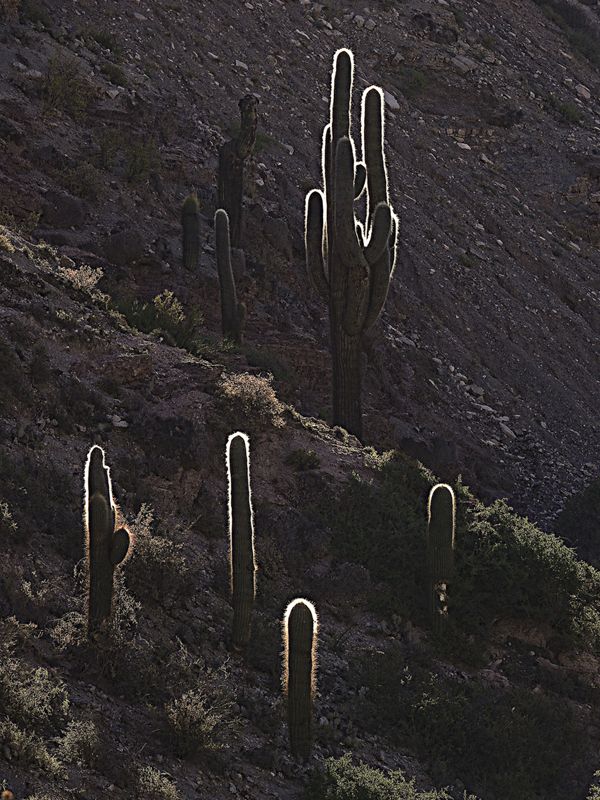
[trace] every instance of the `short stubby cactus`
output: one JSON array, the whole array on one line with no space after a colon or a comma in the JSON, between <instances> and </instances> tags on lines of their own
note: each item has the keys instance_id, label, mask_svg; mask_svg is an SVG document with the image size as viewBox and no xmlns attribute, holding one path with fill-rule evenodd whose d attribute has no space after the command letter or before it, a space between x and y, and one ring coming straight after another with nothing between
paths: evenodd
<instances>
[{"instance_id":1,"label":"short stubby cactus","mask_svg":"<svg viewBox=\"0 0 600 800\"><path fill-rule=\"evenodd\" d=\"M287 710L290 747L293 755L305 762L311 756L313 737L313 707L316 690L316 660L318 625L317 613L312 603L307 600L300 598L291 602L286 609L283 626L284 648L284 670L283 677L284 689L287 699Z\"/></svg>"},{"instance_id":2,"label":"short stubby cactus","mask_svg":"<svg viewBox=\"0 0 600 800\"><path fill-rule=\"evenodd\" d=\"M432 627L435 632L441 632L447 619L447 594L448 586L454 575L455 521L455 497L453 489L448 484L437 484L430 492L428 503L427 550L427 574L429 607Z\"/></svg>"},{"instance_id":3,"label":"short stubby cactus","mask_svg":"<svg viewBox=\"0 0 600 800\"><path fill-rule=\"evenodd\" d=\"M90 449L87 460L85 474L85 504L84 519L86 535L86 547L89 587L88 592L88 637L92 638L105 629L111 619L114 587L114 570L125 559L130 547L130 537L128 531L123 527L116 529L117 511L112 498L112 489L109 469L105 465L104 451L99 447L95 446Z\"/></svg>"},{"instance_id":4,"label":"short stubby cactus","mask_svg":"<svg viewBox=\"0 0 600 800\"><path fill-rule=\"evenodd\" d=\"M218 209L215 214L214 222L215 226L216 255L220 289L221 303L222 327L223 336L238 345L242 344L246 314L246 305L242 302L238 302L235 281L232 266L228 213L223 209Z\"/></svg>"},{"instance_id":5,"label":"short stubby cactus","mask_svg":"<svg viewBox=\"0 0 600 800\"><path fill-rule=\"evenodd\" d=\"M247 645L250 639L256 588L256 567L254 541L254 530L250 483L249 448L249 439L245 434L237 432L229 437L226 454L228 481L230 557L230 577L233 611L232 644L235 649L241 649Z\"/></svg>"},{"instance_id":6,"label":"short stubby cactus","mask_svg":"<svg viewBox=\"0 0 600 800\"><path fill-rule=\"evenodd\" d=\"M384 99L382 90L374 86L365 89L362 99L362 162L357 160L351 129L351 101L353 78L353 55L344 48L335 54L332 81L330 120L324 128L322 154L323 189L310 191L306 199L305 246L308 273L312 283L329 308L330 334L333 368L333 422L361 438L362 434L361 388L362 384L362 337L378 319L385 303L395 264L398 221L389 200L387 174L384 155ZM365 192L365 218L362 222L355 215L355 202Z\"/></svg>"},{"instance_id":7,"label":"short stubby cactus","mask_svg":"<svg viewBox=\"0 0 600 800\"><path fill-rule=\"evenodd\" d=\"M185 200L182 207L182 240L183 264L184 268L191 270L195 270L199 265L200 244L199 202L195 194L190 194Z\"/></svg>"}]
</instances>

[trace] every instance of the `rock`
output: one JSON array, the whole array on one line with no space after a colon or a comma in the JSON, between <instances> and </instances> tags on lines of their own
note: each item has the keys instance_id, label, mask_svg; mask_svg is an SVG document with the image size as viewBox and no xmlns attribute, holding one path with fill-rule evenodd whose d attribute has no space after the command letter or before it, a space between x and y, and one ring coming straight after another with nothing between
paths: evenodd
<instances>
[{"instance_id":1,"label":"rock","mask_svg":"<svg viewBox=\"0 0 600 800\"><path fill-rule=\"evenodd\" d=\"M64 254L60 256L60 262L59 260L60 266L64 269L74 269L76 266L75 262L68 256Z\"/></svg>"},{"instance_id":2,"label":"rock","mask_svg":"<svg viewBox=\"0 0 600 800\"><path fill-rule=\"evenodd\" d=\"M354 18L354 23L355 23L357 27L361 28L364 26L365 22L365 18L357 14Z\"/></svg>"},{"instance_id":3,"label":"rock","mask_svg":"<svg viewBox=\"0 0 600 800\"><path fill-rule=\"evenodd\" d=\"M459 55L452 58L451 63L461 74L466 74L476 69L477 67L477 63L471 59L463 55Z\"/></svg>"},{"instance_id":4,"label":"rock","mask_svg":"<svg viewBox=\"0 0 600 800\"><path fill-rule=\"evenodd\" d=\"M119 266L126 266L133 262L138 260L144 255L145 247L145 241L137 229L125 229L125 230L115 233L106 238L102 245L102 251L107 260Z\"/></svg>"},{"instance_id":5,"label":"rock","mask_svg":"<svg viewBox=\"0 0 600 800\"><path fill-rule=\"evenodd\" d=\"M474 384L470 384L467 389L471 394L477 397L481 397L485 394L485 390L481 386Z\"/></svg>"},{"instance_id":6,"label":"rock","mask_svg":"<svg viewBox=\"0 0 600 800\"><path fill-rule=\"evenodd\" d=\"M364 27L368 30L373 31L376 27L376 22L372 19L368 19L370 20L367 20Z\"/></svg>"},{"instance_id":7,"label":"rock","mask_svg":"<svg viewBox=\"0 0 600 800\"><path fill-rule=\"evenodd\" d=\"M59 228L69 228L82 226L87 216L87 205L80 199L74 197L66 192L58 190L49 190L46 195L41 216L41 221L45 224Z\"/></svg>"},{"instance_id":8,"label":"rock","mask_svg":"<svg viewBox=\"0 0 600 800\"><path fill-rule=\"evenodd\" d=\"M582 99L588 101L591 99L591 93L589 88L582 84L577 84L575 87L575 91L578 96Z\"/></svg>"},{"instance_id":9,"label":"rock","mask_svg":"<svg viewBox=\"0 0 600 800\"><path fill-rule=\"evenodd\" d=\"M501 430L508 438L515 439L517 435L503 422L499 422L499 426Z\"/></svg>"},{"instance_id":10,"label":"rock","mask_svg":"<svg viewBox=\"0 0 600 800\"><path fill-rule=\"evenodd\" d=\"M400 105L397 99L389 91L384 91L384 100L387 107L392 111L396 111L400 109Z\"/></svg>"}]
</instances>

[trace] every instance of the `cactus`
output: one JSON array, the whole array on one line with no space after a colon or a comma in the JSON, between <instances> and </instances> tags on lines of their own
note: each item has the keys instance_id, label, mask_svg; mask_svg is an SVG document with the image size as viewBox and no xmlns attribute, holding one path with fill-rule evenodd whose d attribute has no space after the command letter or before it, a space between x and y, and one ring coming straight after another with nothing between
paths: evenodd
<instances>
[{"instance_id":1,"label":"cactus","mask_svg":"<svg viewBox=\"0 0 600 800\"><path fill-rule=\"evenodd\" d=\"M218 183L218 206L227 210L231 223L231 241L234 248L241 247L243 221L242 216L244 173L244 165L253 152L256 140L257 124L258 119L257 112L258 101L254 95L245 95L239 102L241 117L241 122L239 135L226 142L219 150Z\"/></svg>"},{"instance_id":2,"label":"cactus","mask_svg":"<svg viewBox=\"0 0 600 800\"><path fill-rule=\"evenodd\" d=\"M304 761L309 759L312 748L312 731L313 705L316 688L316 658L318 623L316 611L312 603L301 598L293 601L287 607L284 619L284 690L287 697L288 726L291 751L294 756Z\"/></svg>"},{"instance_id":3,"label":"cactus","mask_svg":"<svg viewBox=\"0 0 600 800\"><path fill-rule=\"evenodd\" d=\"M438 634L442 631L447 620L447 588L454 575L455 517L455 497L452 488L446 484L437 484L430 492L428 503L427 550L427 573L430 617L433 630Z\"/></svg>"},{"instance_id":4,"label":"cactus","mask_svg":"<svg viewBox=\"0 0 600 800\"><path fill-rule=\"evenodd\" d=\"M216 256L221 298L222 331L225 338L229 339L238 345L242 345L246 314L246 305L242 302L238 302L235 281L232 267L228 213L223 209L217 209L214 220L216 245Z\"/></svg>"},{"instance_id":5,"label":"cactus","mask_svg":"<svg viewBox=\"0 0 600 800\"><path fill-rule=\"evenodd\" d=\"M182 244L183 258L183 265L185 269L193 270L197 268L199 263L200 240L199 219L199 204L196 195L190 194L185 200L182 207L182 228L183 240Z\"/></svg>"},{"instance_id":6,"label":"cactus","mask_svg":"<svg viewBox=\"0 0 600 800\"><path fill-rule=\"evenodd\" d=\"M130 537L128 531L122 527L116 529L117 512L112 497L112 489L109 469L105 465L104 452L100 447L95 446L90 449L87 460L85 474L85 516L86 546L89 585L88 596L88 638L92 638L105 629L111 619L114 587L114 569L126 558L130 545Z\"/></svg>"},{"instance_id":7,"label":"cactus","mask_svg":"<svg viewBox=\"0 0 600 800\"><path fill-rule=\"evenodd\" d=\"M333 366L333 422L361 438L362 432L361 386L362 336L380 317L394 270L398 221L389 201L386 169L384 155L383 92L373 85L365 90L362 99L362 162L357 162L351 131L351 101L353 74L353 55L343 48L334 55L330 119L324 130L322 154L323 189L312 190L306 197L305 238L307 269L312 283L329 308L331 346ZM354 204L366 189L365 221L356 219Z\"/></svg>"},{"instance_id":8,"label":"cactus","mask_svg":"<svg viewBox=\"0 0 600 800\"><path fill-rule=\"evenodd\" d=\"M255 560L253 514L250 485L249 456L249 440L245 434L237 432L230 436L227 445L227 460L229 512L230 560L230 578L233 608L232 643L235 649L242 649L250 640L255 591L256 567Z\"/></svg>"}]
</instances>

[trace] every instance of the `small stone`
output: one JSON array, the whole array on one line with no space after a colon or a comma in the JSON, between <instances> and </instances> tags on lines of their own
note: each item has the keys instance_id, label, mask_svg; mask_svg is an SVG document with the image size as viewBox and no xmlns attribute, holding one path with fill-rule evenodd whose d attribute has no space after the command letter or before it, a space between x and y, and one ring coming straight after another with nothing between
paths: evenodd
<instances>
[{"instance_id":1,"label":"small stone","mask_svg":"<svg viewBox=\"0 0 600 800\"><path fill-rule=\"evenodd\" d=\"M516 435L505 423L501 422L500 421L499 426L501 430L507 437L512 439L516 439Z\"/></svg>"},{"instance_id":2,"label":"small stone","mask_svg":"<svg viewBox=\"0 0 600 800\"><path fill-rule=\"evenodd\" d=\"M242 69L243 70L247 72L248 68L247 64L239 60L236 60L235 64L236 68Z\"/></svg>"},{"instance_id":3,"label":"small stone","mask_svg":"<svg viewBox=\"0 0 600 800\"><path fill-rule=\"evenodd\" d=\"M376 26L376 22L372 19L368 19L370 20L367 20L364 27L368 30L372 31L373 30L374 30Z\"/></svg>"},{"instance_id":4,"label":"small stone","mask_svg":"<svg viewBox=\"0 0 600 800\"><path fill-rule=\"evenodd\" d=\"M384 91L384 100L387 107L392 111L396 111L400 109L400 106L396 98L388 91Z\"/></svg>"},{"instance_id":5,"label":"small stone","mask_svg":"<svg viewBox=\"0 0 600 800\"><path fill-rule=\"evenodd\" d=\"M582 84L577 84L575 87L575 91L578 96L582 99L588 101L591 99L591 93L589 88Z\"/></svg>"},{"instance_id":6,"label":"small stone","mask_svg":"<svg viewBox=\"0 0 600 800\"><path fill-rule=\"evenodd\" d=\"M471 148L470 145L464 142L457 142L458 147L463 150L469 150L470 152Z\"/></svg>"},{"instance_id":7,"label":"small stone","mask_svg":"<svg viewBox=\"0 0 600 800\"><path fill-rule=\"evenodd\" d=\"M354 18L354 23L355 23L357 27L361 28L363 27L365 23L365 18L360 15L356 15Z\"/></svg>"},{"instance_id":8,"label":"small stone","mask_svg":"<svg viewBox=\"0 0 600 800\"><path fill-rule=\"evenodd\" d=\"M74 269L76 265L74 261L68 256L64 254L60 256L60 260L59 262L61 267L65 269Z\"/></svg>"}]
</instances>

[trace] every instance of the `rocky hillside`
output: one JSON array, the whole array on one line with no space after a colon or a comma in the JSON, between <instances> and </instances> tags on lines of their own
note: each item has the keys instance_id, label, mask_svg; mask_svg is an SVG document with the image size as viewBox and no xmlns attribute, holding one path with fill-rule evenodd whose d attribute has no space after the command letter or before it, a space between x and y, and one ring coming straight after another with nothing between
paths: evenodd
<instances>
[{"instance_id":1,"label":"rocky hillside","mask_svg":"<svg viewBox=\"0 0 600 800\"><path fill-rule=\"evenodd\" d=\"M599 741L600 576L557 541L497 503L486 509L464 486L490 502L501 496L548 531L567 498L599 475L600 108L595 6L587 6L585 26L569 2L425 2L282 2L210 3L0 0L0 270L0 442L0 529L4 566L0 573L0 782L18 799L76 798L295 798L346 800L353 781L369 800L390 796L418 800L475 795L485 800L590 799ZM358 90L373 82L386 89L386 147L393 200L402 224L397 272L383 316L365 343L365 442L328 425L331 395L327 315L306 278L302 238L304 194L319 183L320 133L327 117L331 56L342 45L355 51ZM116 628L110 647L90 651L83 638L82 494L84 457L93 443L104 446L122 511L137 540L118 583ZM218 147L237 130L239 98L250 93L259 99L259 137L246 185L244 251L237 282L248 312L244 347L222 345L213 235ZM224 444L236 428L250 434L260 580L253 640L243 656L230 652ZM301 767L289 756L280 689L280 622L286 603L300 594L312 598L320 612L318 726L313 764ZM455 486L460 501L452 628L443 636L429 636L422 600L425 505L434 474ZM192 190L201 200L202 255L196 273L182 267L180 205ZM577 544L577 525L560 525L567 544ZM585 556L598 558L587 525Z\"/></svg>"}]
</instances>

